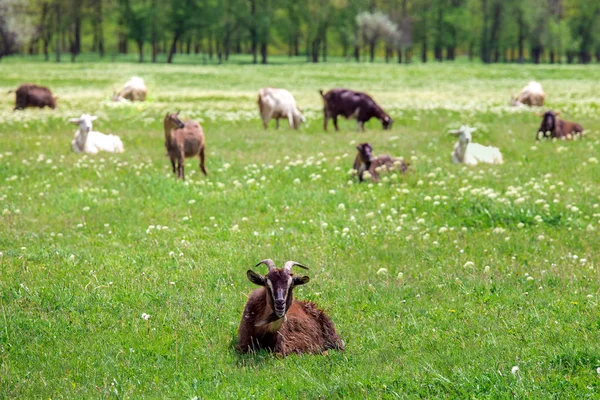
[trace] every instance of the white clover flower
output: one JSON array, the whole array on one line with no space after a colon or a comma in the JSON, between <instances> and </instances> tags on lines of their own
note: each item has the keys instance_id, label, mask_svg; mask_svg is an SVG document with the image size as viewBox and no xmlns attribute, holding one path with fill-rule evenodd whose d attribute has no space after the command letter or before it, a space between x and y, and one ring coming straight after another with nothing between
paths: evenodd
<instances>
[{"instance_id":1,"label":"white clover flower","mask_svg":"<svg viewBox=\"0 0 600 400\"><path fill-rule=\"evenodd\" d=\"M375 216L374 212L370 212L366 214L366 217L369 218L373 218Z\"/></svg>"},{"instance_id":2,"label":"white clover flower","mask_svg":"<svg viewBox=\"0 0 600 400\"><path fill-rule=\"evenodd\" d=\"M535 279L531 276L528 276L527 279L527 281L532 281Z\"/></svg>"},{"instance_id":3,"label":"white clover flower","mask_svg":"<svg viewBox=\"0 0 600 400\"><path fill-rule=\"evenodd\" d=\"M253 234L255 236L259 236L259 233L256 231L254 231Z\"/></svg>"},{"instance_id":4,"label":"white clover flower","mask_svg":"<svg viewBox=\"0 0 600 400\"><path fill-rule=\"evenodd\" d=\"M385 268L381 268L377 271L377 275L386 275L388 274L388 270Z\"/></svg>"},{"instance_id":5,"label":"white clover flower","mask_svg":"<svg viewBox=\"0 0 600 400\"><path fill-rule=\"evenodd\" d=\"M539 235L537 238L538 241L543 241L545 238L545 236L543 235Z\"/></svg>"},{"instance_id":6,"label":"white clover flower","mask_svg":"<svg viewBox=\"0 0 600 400\"><path fill-rule=\"evenodd\" d=\"M490 266L486 265L484 269L484 273L486 273L486 274L490 272Z\"/></svg>"},{"instance_id":7,"label":"white clover flower","mask_svg":"<svg viewBox=\"0 0 600 400\"><path fill-rule=\"evenodd\" d=\"M10 210L9 210L5 208L2 213L4 215L8 215L10 214Z\"/></svg>"},{"instance_id":8,"label":"white clover flower","mask_svg":"<svg viewBox=\"0 0 600 400\"><path fill-rule=\"evenodd\" d=\"M364 171L363 174L363 179L366 180L370 179L372 177L370 173L368 172L370 171Z\"/></svg>"},{"instance_id":9,"label":"white clover flower","mask_svg":"<svg viewBox=\"0 0 600 400\"><path fill-rule=\"evenodd\" d=\"M329 194L332 195L333 195L337 192L336 191L332 189L333 190L329 190Z\"/></svg>"},{"instance_id":10,"label":"white clover flower","mask_svg":"<svg viewBox=\"0 0 600 400\"><path fill-rule=\"evenodd\" d=\"M340 203L337 208L340 210L345 210L345 206L344 203Z\"/></svg>"},{"instance_id":11,"label":"white clover flower","mask_svg":"<svg viewBox=\"0 0 600 400\"><path fill-rule=\"evenodd\" d=\"M298 178L295 178L293 182L295 184L300 184L301 182L302 181Z\"/></svg>"},{"instance_id":12,"label":"white clover flower","mask_svg":"<svg viewBox=\"0 0 600 400\"><path fill-rule=\"evenodd\" d=\"M145 313L142 313L141 317L143 317L141 318L147 321L150 319L150 315Z\"/></svg>"},{"instance_id":13,"label":"white clover flower","mask_svg":"<svg viewBox=\"0 0 600 400\"><path fill-rule=\"evenodd\" d=\"M399 272L397 275L397 280L402 280L404 275L403 272Z\"/></svg>"},{"instance_id":14,"label":"white clover flower","mask_svg":"<svg viewBox=\"0 0 600 400\"><path fill-rule=\"evenodd\" d=\"M325 222L322 222L321 224L321 228L325 228L329 225Z\"/></svg>"},{"instance_id":15,"label":"white clover flower","mask_svg":"<svg viewBox=\"0 0 600 400\"><path fill-rule=\"evenodd\" d=\"M522 197L517 198L515 201L514 199L514 204L521 204L525 202L525 199Z\"/></svg>"},{"instance_id":16,"label":"white clover flower","mask_svg":"<svg viewBox=\"0 0 600 400\"><path fill-rule=\"evenodd\" d=\"M511 370L511 372L514 376L519 370L519 367L517 366L513 366Z\"/></svg>"},{"instance_id":17,"label":"white clover flower","mask_svg":"<svg viewBox=\"0 0 600 400\"><path fill-rule=\"evenodd\" d=\"M169 254L170 257L172 257L176 254L172 251L170 251Z\"/></svg>"},{"instance_id":18,"label":"white clover flower","mask_svg":"<svg viewBox=\"0 0 600 400\"><path fill-rule=\"evenodd\" d=\"M192 205L195 204L196 200L192 199L193 200L189 200L188 203L188 204Z\"/></svg>"},{"instance_id":19,"label":"white clover flower","mask_svg":"<svg viewBox=\"0 0 600 400\"><path fill-rule=\"evenodd\" d=\"M463 268L467 268L476 266L475 265L474 262L470 261L467 261L463 266Z\"/></svg>"},{"instance_id":20,"label":"white clover flower","mask_svg":"<svg viewBox=\"0 0 600 400\"><path fill-rule=\"evenodd\" d=\"M239 230L239 225L235 224L237 225L233 225L231 229L229 230L233 232L238 232Z\"/></svg>"},{"instance_id":21,"label":"white clover flower","mask_svg":"<svg viewBox=\"0 0 600 400\"><path fill-rule=\"evenodd\" d=\"M505 229L501 227L497 227L493 229L493 233L497 234L501 234L505 232Z\"/></svg>"},{"instance_id":22,"label":"white clover flower","mask_svg":"<svg viewBox=\"0 0 600 400\"><path fill-rule=\"evenodd\" d=\"M525 226L524 223L520 222L517 224L518 229L519 228L523 228Z\"/></svg>"},{"instance_id":23,"label":"white clover flower","mask_svg":"<svg viewBox=\"0 0 600 400\"><path fill-rule=\"evenodd\" d=\"M430 201L433 199L429 196L425 196L424 199L424 201Z\"/></svg>"},{"instance_id":24,"label":"white clover flower","mask_svg":"<svg viewBox=\"0 0 600 400\"><path fill-rule=\"evenodd\" d=\"M425 219L421 218L417 220L417 224L423 224L425 223Z\"/></svg>"}]
</instances>

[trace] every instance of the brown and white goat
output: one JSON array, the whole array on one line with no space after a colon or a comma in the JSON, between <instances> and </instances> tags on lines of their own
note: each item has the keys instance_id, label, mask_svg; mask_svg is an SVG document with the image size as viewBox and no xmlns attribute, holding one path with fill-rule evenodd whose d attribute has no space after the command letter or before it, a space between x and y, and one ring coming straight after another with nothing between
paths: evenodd
<instances>
[{"instance_id":1,"label":"brown and white goat","mask_svg":"<svg viewBox=\"0 0 600 400\"><path fill-rule=\"evenodd\" d=\"M293 295L294 287L308 283L310 279L308 276L295 276L290 272L293 266L309 269L293 261L286 262L283 268L277 269L272 259L264 259L256 265L265 264L268 268L268 272L264 277L251 270L247 270L247 277L253 283L262 287L252 292L245 306L239 328L239 340L235 350L242 352L251 352L261 349L266 349L283 356L293 353L322 353L330 349L344 350L344 344L337 334L333 323L327 315L311 302L294 300Z\"/></svg>"},{"instance_id":2,"label":"brown and white goat","mask_svg":"<svg viewBox=\"0 0 600 400\"><path fill-rule=\"evenodd\" d=\"M173 168L173 173L177 173L178 178L184 179L184 166L185 158L198 155L200 159L200 168L203 174L208 175L205 166L205 139L202 127L197 122L190 120L183 122L179 119L179 112L165 115L164 122L165 146Z\"/></svg>"},{"instance_id":3,"label":"brown and white goat","mask_svg":"<svg viewBox=\"0 0 600 400\"><path fill-rule=\"evenodd\" d=\"M374 157L372 151L372 146L368 143L362 143L357 146L358 152L354 162L353 169L356 170L358 177L360 183L364 180L364 173L368 172L372 181L375 182L379 182L380 178L379 173L382 169L388 170L397 169L403 173L407 171L410 164L403 160L391 157L388 155L381 155L377 157Z\"/></svg>"},{"instance_id":4,"label":"brown and white goat","mask_svg":"<svg viewBox=\"0 0 600 400\"><path fill-rule=\"evenodd\" d=\"M583 128L580 124L573 122L563 120L557 117L561 112L548 111L543 114L537 114L538 116L542 116L542 122L535 137L538 141L543 137L548 137L548 132L550 133L549 138L565 139L569 139L575 136L576 134L583 135Z\"/></svg>"}]
</instances>

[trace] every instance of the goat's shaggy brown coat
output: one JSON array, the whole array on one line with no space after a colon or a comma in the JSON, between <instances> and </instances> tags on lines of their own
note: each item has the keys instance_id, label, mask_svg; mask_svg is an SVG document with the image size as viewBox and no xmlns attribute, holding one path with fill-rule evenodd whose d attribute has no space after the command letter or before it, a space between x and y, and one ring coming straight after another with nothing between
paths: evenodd
<instances>
[{"instance_id":1,"label":"goat's shaggy brown coat","mask_svg":"<svg viewBox=\"0 0 600 400\"><path fill-rule=\"evenodd\" d=\"M550 138L565 139L569 139L578 134L583 135L583 128L579 123L563 120L557 117L560 113L560 112L547 111L543 116L541 124L535 139L540 140L540 136L547 137L547 132L550 132Z\"/></svg>"},{"instance_id":2,"label":"goat's shaggy brown coat","mask_svg":"<svg viewBox=\"0 0 600 400\"><path fill-rule=\"evenodd\" d=\"M43 108L47 106L52 109L56 109L56 98L48 88L32 84L22 84L16 91L16 102L14 110L20 109L24 109L28 107L34 107Z\"/></svg>"},{"instance_id":3,"label":"goat's shaggy brown coat","mask_svg":"<svg viewBox=\"0 0 600 400\"><path fill-rule=\"evenodd\" d=\"M263 287L253 291L248 300L244 309L239 329L239 341L235 348L241 352L247 352L266 349L282 355L293 353L321 353L329 349L344 350L344 344L337 334L330 318L314 304L310 302L294 300L284 318L258 326L256 324L269 318L274 313L267 299L267 289Z\"/></svg>"}]
</instances>

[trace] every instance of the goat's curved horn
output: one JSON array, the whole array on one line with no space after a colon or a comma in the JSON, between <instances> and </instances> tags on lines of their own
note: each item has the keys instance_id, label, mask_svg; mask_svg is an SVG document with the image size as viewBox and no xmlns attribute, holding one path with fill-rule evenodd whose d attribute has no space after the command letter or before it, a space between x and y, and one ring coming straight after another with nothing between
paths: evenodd
<instances>
[{"instance_id":1,"label":"goat's curved horn","mask_svg":"<svg viewBox=\"0 0 600 400\"><path fill-rule=\"evenodd\" d=\"M308 270L309 268L305 266L294 261L287 261L284 266L284 270L285 270L289 272L291 271L292 267L297 266L302 268Z\"/></svg>"},{"instance_id":2,"label":"goat's curved horn","mask_svg":"<svg viewBox=\"0 0 600 400\"><path fill-rule=\"evenodd\" d=\"M262 264L265 264L268 268L268 270L269 272L275 269L276 267L273 260L271 259L266 259L262 260L254 266L257 267Z\"/></svg>"}]
</instances>

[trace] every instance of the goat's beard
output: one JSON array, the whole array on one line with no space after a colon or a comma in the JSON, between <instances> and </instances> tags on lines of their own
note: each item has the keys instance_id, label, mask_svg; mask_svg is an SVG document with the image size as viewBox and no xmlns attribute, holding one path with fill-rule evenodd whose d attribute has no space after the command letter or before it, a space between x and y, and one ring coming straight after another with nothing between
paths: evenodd
<instances>
[{"instance_id":1,"label":"goat's beard","mask_svg":"<svg viewBox=\"0 0 600 400\"><path fill-rule=\"evenodd\" d=\"M271 323L279 320L283 318L284 322L288 319L287 318L285 315L282 317L277 316L273 311L268 317L261 321L260 321L254 325L257 326L257 327L267 325Z\"/></svg>"}]
</instances>

